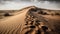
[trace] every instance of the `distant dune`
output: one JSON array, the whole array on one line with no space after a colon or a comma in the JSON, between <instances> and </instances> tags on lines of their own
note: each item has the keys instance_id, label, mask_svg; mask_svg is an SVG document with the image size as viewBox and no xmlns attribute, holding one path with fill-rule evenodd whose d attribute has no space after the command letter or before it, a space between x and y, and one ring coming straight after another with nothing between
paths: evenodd
<instances>
[{"instance_id":1,"label":"distant dune","mask_svg":"<svg viewBox=\"0 0 60 34\"><path fill-rule=\"evenodd\" d=\"M25 7L19 10L0 10L0 19L5 18L4 14L5 15L7 13L11 16L13 16L19 14L23 12L22 10L32 7L36 7L34 6L27 6L29 7Z\"/></svg>"}]
</instances>

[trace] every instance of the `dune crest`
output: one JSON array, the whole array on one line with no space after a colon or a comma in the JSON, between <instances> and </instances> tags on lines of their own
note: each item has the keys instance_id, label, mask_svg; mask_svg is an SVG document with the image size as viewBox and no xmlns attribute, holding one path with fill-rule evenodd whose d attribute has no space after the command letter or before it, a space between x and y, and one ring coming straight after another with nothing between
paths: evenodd
<instances>
[{"instance_id":1,"label":"dune crest","mask_svg":"<svg viewBox=\"0 0 60 34\"><path fill-rule=\"evenodd\" d=\"M34 6L29 6L31 7L27 7L23 9L22 9L18 11L22 11L21 15L20 12L17 12L16 15L13 16L8 18L9 19L2 20L0 24L0 34L59 34L60 32L59 33L60 29L58 26L60 26L59 23L60 25L60 14L58 10L58 13L56 9L56 11L52 10L44 9L38 8ZM57 13L57 14L56 15L56 13Z\"/></svg>"}]
</instances>

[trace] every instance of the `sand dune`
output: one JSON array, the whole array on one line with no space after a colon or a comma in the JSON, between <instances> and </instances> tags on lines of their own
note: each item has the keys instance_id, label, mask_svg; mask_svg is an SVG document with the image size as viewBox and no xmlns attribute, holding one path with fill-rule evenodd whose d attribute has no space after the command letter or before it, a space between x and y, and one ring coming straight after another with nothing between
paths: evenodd
<instances>
[{"instance_id":1,"label":"sand dune","mask_svg":"<svg viewBox=\"0 0 60 34\"><path fill-rule=\"evenodd\" d=\"M30 8L28 8L21 11L24 13L22 13L17 15L7 18L6 19L1 21L0 24L0 34L18 34L16 33L20 34L20 31L18 30L20 30L22 25L25 24L25 19L24 21L25 17L25 16L27 12ZM11 30L11 31L10 32L10 30ZM15 30L15 31L14 32L14 30Z\"/></svg>"},{"instance_id":2,"label":"sand dune","mask_svg":"<svg viewBox=\"0 0 60 34\"><path fill-rule=\"evenodd\" d=\"M56 31L60 32L58 31L60 31L58 28L59 25L60 27L59 23L60 25L60 16L58 15L54 15L43 13L39 14L38 12L45 9L41 9L34 7L30 7L26 8L22 10L21 9L22 13L18 12L17 11L16 15L9 17L0 21L0 34L25 34L23 33L27 34L36 34L37 31L37 34L41 34L39 33L44 34L46 34L44 33L49 34L58 34ZM44 31L42 27L46 27L44 28L48 30L46 31ZM48 9L47 12L49 12ZM43 12L45 12L44 10ZM33 10L32 11L32 9L33 9ZM39 10L40 11L38 11L38 10ZM19 14L18 15L18 13L19 13ZM47 20L47 21L46 22L46 20ZM55 28L55 26L56 26L56 27ZM57 28L57 29L56 30L56 28ZM30 30L30 31L29 32L29 30ZM53 30L53 31L52 32L52 30ZM28 33L26 33L26 32L27 32ZM46 32L47 32L48 33L46 33ZM54 30L55 30L55 31L54 31Z\"/></svg>"}]
</instances>

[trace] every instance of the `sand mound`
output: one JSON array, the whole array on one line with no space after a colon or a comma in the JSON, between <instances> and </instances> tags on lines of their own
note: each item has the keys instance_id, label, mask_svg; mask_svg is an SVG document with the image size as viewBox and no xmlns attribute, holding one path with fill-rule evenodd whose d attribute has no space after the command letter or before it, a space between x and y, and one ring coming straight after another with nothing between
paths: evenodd
<instances>
[{"instance_id":1,"label":"sand mound","mask_svg":"<svg viewBox=\"0 0 60 34\"><path fill-rule=\"evenodd\" d=\"M54 10L53 11L52 10L51 11L49 10L38 8L37 7L28 7L28 8L25 8L21 10L22 11L22 13L18 12L16 13L16 15L13 16L5 19L5 20L2 20L0 21L0 34L58 34L60 30L60 28L59 27L60 25L59 24L60 24L60 13L59 12L57 12L58 14L57 15L55 15L56 12L54 12ZM53 15L52 15L53 14ZM59 15L58 15L59 14Z\"/></svg>"},{"instance_id":2,"label":"sand mound","mask_svg":"<svg viewBox=\"0 0 60 34\"><path fill-rule=\"evenodd\" d=\"M0 22L0 34L17 34L15 33L20 34L21 28L22 27L23 29L23 27L25 23L25 18L26 14L29 9L33 8L35 7L29 6L31 7L27 7L20 10L21 11L23 11L21 12L23 13L17 12L21 14L16 14L16 15L2 20ZM22 25L23 25L23 26L22 26Z\"/></svg>"}]
</instances>

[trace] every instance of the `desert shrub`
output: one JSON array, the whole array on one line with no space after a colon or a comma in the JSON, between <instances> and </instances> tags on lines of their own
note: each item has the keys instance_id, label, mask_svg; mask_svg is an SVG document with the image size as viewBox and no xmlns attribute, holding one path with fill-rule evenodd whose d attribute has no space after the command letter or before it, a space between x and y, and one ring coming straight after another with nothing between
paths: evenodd
<instances>
[{"instance_id":1,"label":"desert shrub","mask_svg":"<svg viewBox=\"0 0 60 34\"><path fill-rule=\"evenodd\" d=\"M39 11L41 12L37 12L39 13L37 14L48 15L47 12Z\"/></svg>"},{"instance_id":2,"label":"desert shrub","mask_svg":"<svg viewBox=\"0 0 60 34\"><path fill-rule=\"evenodd\" d=\"M4 16L12 16L8 13L5 13Z\"/></svg>"},{"instance_id":3,"label":"desert shrub","mask_svg":"<svg viewBox=\"0 0 60 34\"><path fill-rule=\"evenodd\" d=\"M59 13L55 13L55 15L60 15Z\"/></svg>"},{"instance_id":4,"label":"desert shrub","mask_svg":"<svg viewBox=\"0 0 60 34\"><path fill-rule=\"evenodd\" d=\"M39 14L43 14L43 11L41 10L37 13Z\"/></svg>"},{"instance_id":5,"label":"desert shrub","mask_svg":"<svg viewBox=\"0 0 60 34\"><path fill-rule=\"evenodd\" d=\"M45 13L44 11L43 15L47 15L46 11Z\"/></svg>"},{"instance_id":6,"label":"desert shrub","mask_svg":"<svg viewBox=\"0 0 60 34\"><path fill-rule=\"evenodd\" d=\"M55 14L51 13L52 16L55 16L53 15Z\"/></svg>"}]
</instances>

